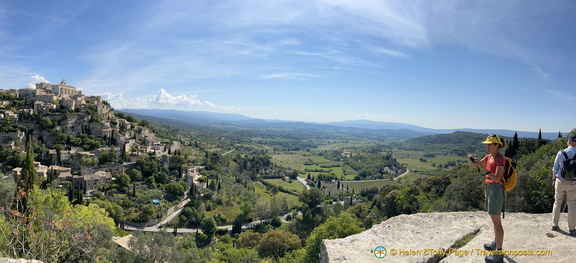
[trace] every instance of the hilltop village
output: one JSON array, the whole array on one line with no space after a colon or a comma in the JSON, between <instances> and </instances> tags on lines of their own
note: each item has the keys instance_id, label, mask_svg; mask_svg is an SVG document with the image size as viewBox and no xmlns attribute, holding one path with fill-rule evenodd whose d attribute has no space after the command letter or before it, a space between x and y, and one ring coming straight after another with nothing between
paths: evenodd
<instances>
[{"instance_id":1,"label":"hilltop village","mask_svg":"<svg viewBox=\"0 0 576 263\"><path fill-rule=\"evenodd\" d=\"M166 166L170 159L170 154L179 148L179 141L163 141L147 128L125 119L116 117L113 108L99 96L85 96L73 86L67 85L64 80L58 84L38 83L35 88L0 90L0 143L2 148L23 152L27 132L33 140L37 140L48 149L35 164L37 175L49 180L56 179L71 182L75 190L89 191L97 189L99 185L112 182L118 174L123 173L133 165L141 153L151 153L159 157ZM2 167L5 173L18 177L22 167ZM114 156L109 163L102 157ZM77 140L83 136L89 136L90 140Z\"/></svg>"}]
</instances>

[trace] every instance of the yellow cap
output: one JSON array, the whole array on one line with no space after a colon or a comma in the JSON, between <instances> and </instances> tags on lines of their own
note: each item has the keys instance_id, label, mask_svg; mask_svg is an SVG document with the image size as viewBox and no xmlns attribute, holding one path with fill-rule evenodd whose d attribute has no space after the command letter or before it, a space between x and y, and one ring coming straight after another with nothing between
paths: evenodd
<instances>
[{"instance_id":1,"label":"yellow cap","mask_svg":"<svg viewBox=\"0 0 576 263\"><path fill-rule=\"evenodd\" d=\"M492 134L494 135L489 135L486 139L486 140L481 143L485 144L491 144L495 143L499 144L501 143L500 138L498 135Z\"/></svg>"}]
</instances>

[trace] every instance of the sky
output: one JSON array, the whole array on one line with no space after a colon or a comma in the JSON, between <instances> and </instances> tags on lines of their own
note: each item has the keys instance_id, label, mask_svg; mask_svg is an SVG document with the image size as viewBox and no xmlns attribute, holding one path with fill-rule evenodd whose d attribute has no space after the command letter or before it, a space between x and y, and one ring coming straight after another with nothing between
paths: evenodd
<instances>
[{"instance_id":1,"label":"sky","mask_svg":"<svg viewBox=\"0 0 576 263\"><path fill-rule=\"evenodd\" d=\"M101 1L53 0L2 0L0 4L0 89L18 89L32 87L38 82L59 83L64 80L87 95L100 95L116 109L171 109L239 114L255 118L323 123L350 120L366 120L404 123L437 129L504 129L520 131L568 132L575 128L576 121L569 114L576 102L576 1L564 0L534 1L517 0L488 1L416 0L303 0L282 1L208 0L183 1L143 0Z\"/></svg>"}]
</instances>

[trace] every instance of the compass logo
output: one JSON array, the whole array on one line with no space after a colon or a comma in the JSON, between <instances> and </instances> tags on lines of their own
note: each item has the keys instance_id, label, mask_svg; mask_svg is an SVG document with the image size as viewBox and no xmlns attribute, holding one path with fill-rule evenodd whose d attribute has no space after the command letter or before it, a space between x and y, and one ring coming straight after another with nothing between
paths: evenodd
<instances>
[{"instance_id":1,"label":"compass logo","mask_svg":"<svg viewBox=\"0 0 576 263\"><path fill-rule=\"evenodd\" d=\"M381 246L379 246L374 249L374 255L378 258L383 258L387 255L387 251L385 247Z\"/></svg>"}]
</instances>

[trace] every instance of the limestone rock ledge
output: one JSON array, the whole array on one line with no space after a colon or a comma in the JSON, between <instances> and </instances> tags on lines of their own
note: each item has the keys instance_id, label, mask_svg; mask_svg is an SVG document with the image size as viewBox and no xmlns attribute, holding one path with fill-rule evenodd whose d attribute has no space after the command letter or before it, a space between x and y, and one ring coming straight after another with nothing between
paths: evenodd
<instances>
[{"instance_id":1,"label":"limestone rock ledge","mask_svg":"<svg viewBox=\"0 0 576 263\"><path fill-rule=\"evenodd\" d=\"M482 245L493 240L493 227L489 215L485 212L448 212L446 213L422 213L410 215L402 215L391 218L361 233L349 236L345 238L332 240L323 240L320 253L321 262L341 263L348 262L420 262L452 262L484 262L485 251ZM505 233L504 242L504 250L509 253L505 258L505 262L576 262L576 238L569 235L567 225L567 215L563 213L560 219L560 232L551 231L551 214L506 213L503 223ZM474 234L473 238L461 248L455 248L455 243L469 234ZM378 247L385 247L387 256L380 258L375 255L374 250Z\"/></svg>"}]
</instances>

